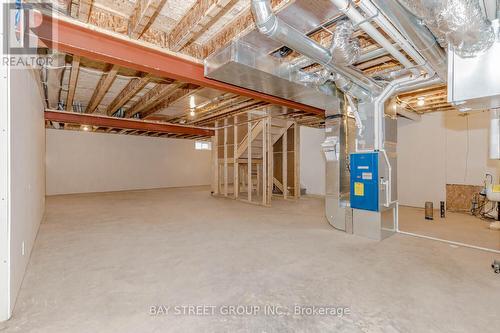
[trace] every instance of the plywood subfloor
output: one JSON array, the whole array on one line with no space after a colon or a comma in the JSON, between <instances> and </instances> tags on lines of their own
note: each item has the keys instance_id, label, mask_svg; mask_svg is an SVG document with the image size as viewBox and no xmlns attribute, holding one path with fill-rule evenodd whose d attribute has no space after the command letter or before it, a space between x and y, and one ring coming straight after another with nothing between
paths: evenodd
<instances>
[{"instance_id":1,"label":"plywood subfloor","mask_svg":"<svg viewBox=\"0 0 500 333\"><path fill-rule=\"evenodd\" d=\"M491 221L486 221L472 216L465 213L459 213L447 212L446 217L441 220L439 211L434 211L434 220L425 220L424 208L405 207L400 205L399 214L399 226L400 230L424 235L457 242L483 247L500 251L500 231L488 229Z\"/></svg>"},{"instance_id":2,"label":"plywood subfloor","mask_svg":"<svg viewBox=\"0 0 500 333\"><path fill-rule=\"evenodd\" d=\"M271 209L230 200L211 198L208 188L189 188L48 197L46 220L41 226L12 319L0 326L3 332L258 332L499 332L498 295L500 277L491 271L492 254L396 234L380 243L335 231L324 219L323 199L303 198L299 202L275 200ZM294 306L324 305L349 307L352 313L341 318L321 315L234 316L218 315L210 316L149 315L151 305L179 306L184 305L237 305L280 306L293 311Z\"/></svg>"}]
</instances>

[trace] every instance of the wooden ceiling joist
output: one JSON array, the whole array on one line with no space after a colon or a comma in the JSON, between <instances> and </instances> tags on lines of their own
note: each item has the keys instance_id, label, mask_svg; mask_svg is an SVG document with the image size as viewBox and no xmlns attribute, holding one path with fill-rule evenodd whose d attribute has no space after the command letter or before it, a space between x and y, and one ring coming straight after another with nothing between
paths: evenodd
<instances>
[{"instance_id":1,"label":"wooden ceiling joist","mask_svg":"<svg viewBox=\"0 0 500 333\"><path fill-rule=\"evenodd\" d=\"M83 22L88 22L90 17L91 9L92 11L93 0L79 0L78 13L78 19Z\"/></svg>"},{"instance_id":2,"label":"wooden ceiling joist","mask_svg":"<svg viewBox=\"0 0 500 333\"><path fill-rule=\"evenodd\" d=\"M237 0L198 0L193 6L183 17L171 31L169 37L169 48L174 51L180 51L193 40L197 38L211 26L237 2Z\"/></svg>"},{"instance_id":3,"label":"wooden ceiling joist","mask_svg":"<svg viewBox=\"0 0 500 333\"><path fill-rule=\"evenodd\" d=\"M80 63L81 58L78 56L74 56L72 61L72 65L70 75L69 85L68 90L66 102L66 111L72 111L73 106L73 102L77 84L79 71Z\"/></svg>"},{"instance_id":4,"label":"wooden ceiling joist","mask_svg":"<svg viewBox=\"0 0 500 333\"><path fill-rule=\"evenodd\" d=\"M204 49L204 57L208 56L216 50L222 48L230 42L237 36L244 31L255 25L252 13L250 8L244 10L241 14L230 23L221 30L214 36L203 45ZM288 2L288 0L271 0L271 4L274 10L275 10L283 4Z\"/></svg>"},{"instance_id":5,"label":"wooden ceiling joist","mask_svg":"<svg viewBox=\"0 0 500 333\"><path fill-rule=\"evenodd\" d=\"M65 112L46 110L45 113L45 120L56 122L83 125L98 127L132 130L146 132L157 132L187 135L214 136L214 131L212 130L203 128L166 123L151 122L140 120L119 118L95 115L83 114L71 112Z\"/></svg>"},{"instance_id":6,"label":"wooden ceiling joist","mask_svg":"<svg viewBox=\"0 0 500 333\"><path fill-rule=\"evenodd\" d=\"M164 99L173 94L182 84L177 82L170 84L159 84L149 91L138 100L131 108L126 111L125 116L127 118L133 117L136 114L143 111L146 111L160 103Z\"/></svg>"},{"instance_id":7,"label":"wooden ceiling joist","mask_svg":"<svg viewBox=\"0 0 500 333\"><path fill-rule=\"evenodd\" d=\"M129 25L128 29L130 37L134 39L139 39L144 33L151 25L154 21L162 9L166 1L167 0L137 0L134 7L133 11L129 19Z\"/></svg>"},{"instance_id":8,"label":"wooden ceiling joist","mask_svg":"<svg viewBox=\"0 0 500 333\"><path fill-rule=\"evenodd\" d=\"M167 97L162 102L151 108L142 112L140 117L145 118L152 115L161 110L167 108L179 100L196 92L203 88L199 87L194 87L188 84L180 87L174 93Z\"/></svg>"},{"instance_id":9,"label":"wooden ceiling joist","mask_svg":"<svg viewBox=\"0 0 500 333\"><path fill-rule=\"evenodd\" d=\"M110 70L102 75L97 85L86 109L86 113L93 113L97 108L116 78L119 69L119 65L113 65Z\"/></svg>"},{"instance_id":10,"label":"wooden ceiling joist","mask_svg":"<svg viewBox=\"0 0 500 333\"><path fill-rule=\"evenodd\" d=\"M127 85L115 98L110 104L105 113L109 116L113 115L118 109L122 107L141 90L144 88L151 79L151 75L146 75L141 78L132 79Z\"/></svg>"},{"instance_id":11,"label":"wooden ceiling joist","mask_svg":"<svg viewBox=\"0 0 500 333\"><path fill-rule=\"evenodd\" d=\"M148 46L143 43L109 33L101 29L87 27L80 24L76 24L68 20L35 12L32 31L36 33L40 40L52 49L112 64L142 72L146 72L156 76L168 78L239 95L269 103L303 111L313 114L324 116L324 110L292 101L210 79L204 76L204 67L202 63ZM57 33L53 33L53 27L57 27Z\"/></svg>"}]
</instances>

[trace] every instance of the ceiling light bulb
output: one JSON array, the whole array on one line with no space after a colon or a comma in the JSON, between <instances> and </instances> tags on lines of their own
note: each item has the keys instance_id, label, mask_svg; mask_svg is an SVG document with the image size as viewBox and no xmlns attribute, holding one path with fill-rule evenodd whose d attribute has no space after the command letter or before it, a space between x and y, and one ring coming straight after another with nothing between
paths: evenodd
<instances>
[{"instance_id":1,"label":"ceiling light bulb","mask_svg":"<svg viewBox=\"0 0 500 333\"><path fill-rule=\"evenodd\" d=\"M425 97L419 97L417 103L418 106L424 106L425 104Z\"/></svg>"},{"instance_id":2,"label":"ceiling light bulb","mask_svg":"<svg viewBox=\"0 0 500 333\"><path fill-rule=\"evenodd\" d=\"M83 131L90 131L90 127L87 125L83 125L82 128Z\"/></svg>"},{"instance_id":3,"label":"ceiling light bulb","mask_svg":"<svg viewBox=\"0 0 500 333\"><path fill-rule=\"evenodd\" d=\"M195 101L195 97L196 96L192 95L191 94L189 104L192 109L196 107Z\"/></svg>"},{"instance_id":4,"label":"ceiling light bulb","mask_svg":"<svg viewBox=\"0 0 500 333\"><path fill-rule=\"evenodd\" d=\"M195 116L195 111L193 110L190 111L190 116L193 117Z\"/></svg>"}]
</instances>

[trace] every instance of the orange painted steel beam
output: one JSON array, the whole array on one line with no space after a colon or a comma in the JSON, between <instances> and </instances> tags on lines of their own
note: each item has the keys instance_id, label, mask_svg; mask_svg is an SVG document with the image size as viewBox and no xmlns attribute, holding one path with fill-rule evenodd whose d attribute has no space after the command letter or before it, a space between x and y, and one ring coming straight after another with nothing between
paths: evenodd
<instances>
[{"instance_id":1,"label":"orange painted steel beam","mask_svg":"<svg viewBox=\"0 0 500 333\"><path fill-rule=\"evenodd\" d=\"M98 30L92 29L80 24L73 23L68 20L50 16L40 13L35 13L34 27L32 29L42 42L51 48L64 52L153 74L157 76L170 78L184 82L215 89L298 110L317 115L324 116L324 110L292 101L207 78L204 75L204 68L203 64L191 61L173 54L149 47L125 37L115 35Z\"/></svg>"},{"instance_id":2,"label":"orange painted steel beam","mask_svg":"<svg viewBox=\"0 0 500 333\"><path fill-rule=\"evenodd\" d=\"M184 126L175 124L154 122L139 120L118 118L70 112L49 111L45 111L45 120L66 123L104 127L146 131L167 133L176 134L183 134L205 136L214 136L216 131L208 129L196 127Z\"/></svg>"}]
</instances>

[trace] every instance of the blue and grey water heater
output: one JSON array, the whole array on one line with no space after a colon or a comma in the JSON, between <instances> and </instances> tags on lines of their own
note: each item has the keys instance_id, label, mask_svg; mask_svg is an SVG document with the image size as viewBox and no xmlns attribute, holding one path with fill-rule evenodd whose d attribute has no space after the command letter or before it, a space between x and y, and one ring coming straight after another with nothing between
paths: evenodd
<instances>
[{"instance_id":1,"label":"blue and grey water heater","mask_svg":"<svg viewBox=\"0 0 500 333\"><path fill-rule=\"evenodd\" d=\"M368 152L366 153L352 153L350 156L350 166L351 170L350 185L351 195L350 193L351 208L372 211L379 211L379 195L378 176L379 152Z\"/></svg>"}]
</instances>

